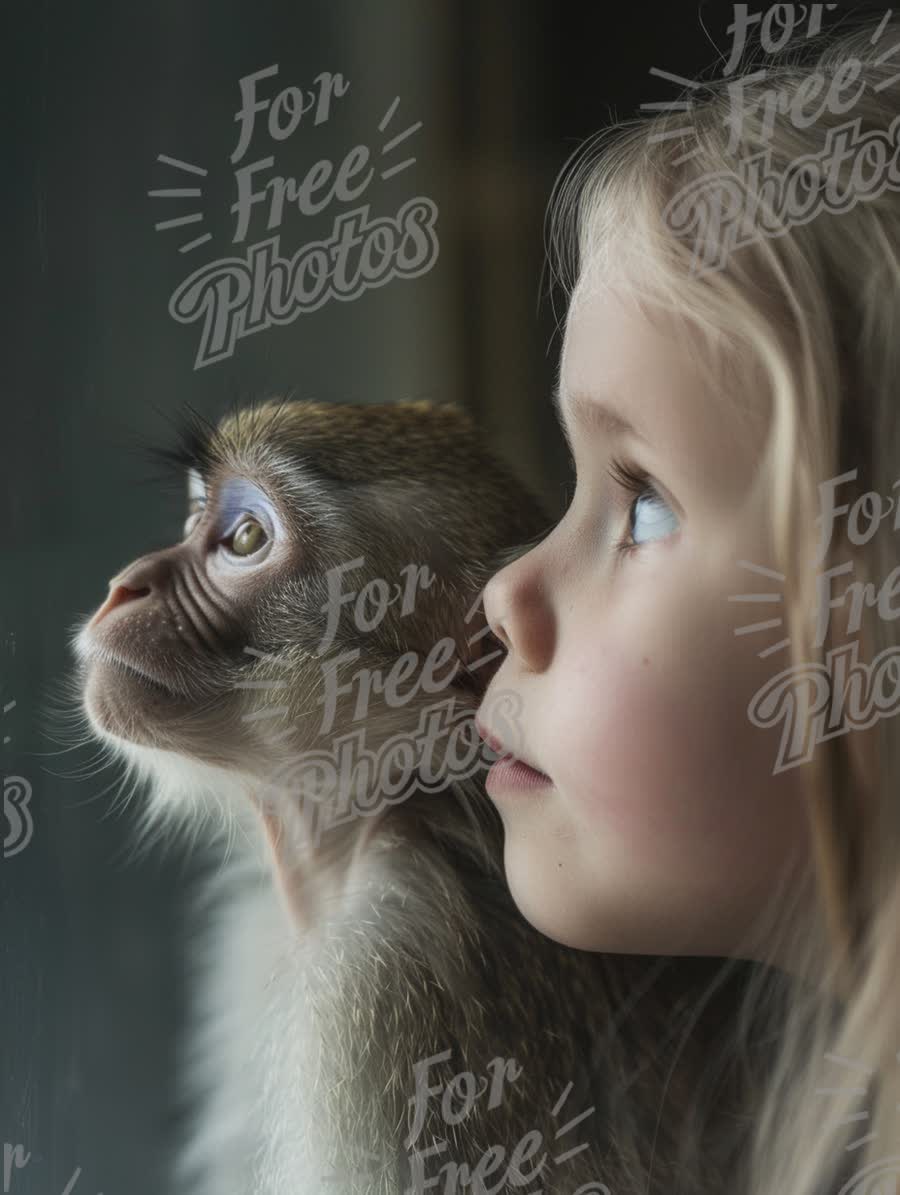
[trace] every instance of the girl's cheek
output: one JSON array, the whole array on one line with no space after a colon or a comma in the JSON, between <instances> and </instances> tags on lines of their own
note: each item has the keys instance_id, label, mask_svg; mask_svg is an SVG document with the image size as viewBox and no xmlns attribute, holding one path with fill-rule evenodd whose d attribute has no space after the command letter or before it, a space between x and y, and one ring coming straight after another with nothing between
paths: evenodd
<instances>
[{"instance_id":1,"label":"girl's cheek","mask_svg":"<svg viewBox=\"0 0 900 1195\"><path fill-rule=\"evenodd\" d=\"M549 765L562 802L577 825L599 835L615 834L624 848L643 854L698 858L707 849L720 862L747 857L755 840L765 843L770 836L772 804L783 801L785 782L774 781L768 747L747 717L747 693L737 657L720 654L732 645L709 642L705 660L668 655L663 669L653 658L653 647L645 640L645 651L631 643L624 649L611 643L560 668L557 676L567 677L551 707L555 711L546 742L553 744L555 771ZM776 808L775 821L791 812Z\"/></svg>"},{"instance_id":2,"label":"girl's cheek","mask_svg":"<svg viewBox=\"0 0 900 1195\"><path fill-rule=\"evenodd\" d=\"M567 670L571 680L554 706L561 714L553 738L560 763L553 777L577 819L599 830L611 826L627 840L634 841L670 833L686 815L683 795L676 793L687 762L688 742L677 696L651 666L607 648L595 668L584 658Z\"/></svg>"}]
</instances>

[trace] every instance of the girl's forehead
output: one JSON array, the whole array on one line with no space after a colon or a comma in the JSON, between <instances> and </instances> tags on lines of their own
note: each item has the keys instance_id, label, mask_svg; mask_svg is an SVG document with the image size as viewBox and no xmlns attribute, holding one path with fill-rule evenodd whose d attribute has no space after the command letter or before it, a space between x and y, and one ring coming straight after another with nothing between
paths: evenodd
<instances>
[{"instance_id":1,"label":"girl's forehead","mask_svg":"<svg viewBox=\"0 0 900 1195\"><path fill-rule=\"evenodd\" d=\"M645 460L674 491L679 480L694 487L700 478L725 501L742 494L755 475L768 427L767 408L756 376L721 372L722 383L716 381L716 371L705 362L699 336L686 335L681 321L670 320L660 308L650 313L629 296L610 290L593 289L575 296L567 319L560 370L560 406L575 436L587 435L585 421L574 423L576 409L594 402L631 424L639 435ZM589 421L602 426L603 420Z\"/></svg>"},{"instance_id":2,"label":"girl's forehead","mask_svg":"<svg viewBox=\"0 0 900 1195\"><path fill-rule=\"evenodd\" d=\"M592 289L575 294L567 316L560 372L563 392L582 391L597 387L603 391L610 386L641 389L659 390L661 382L673 382L673 373L679 377L690 376L693 390L704 370L697 345L681 334L661 310L650 312L626 293L609 290Z\"/></svg>"}]
</instances>

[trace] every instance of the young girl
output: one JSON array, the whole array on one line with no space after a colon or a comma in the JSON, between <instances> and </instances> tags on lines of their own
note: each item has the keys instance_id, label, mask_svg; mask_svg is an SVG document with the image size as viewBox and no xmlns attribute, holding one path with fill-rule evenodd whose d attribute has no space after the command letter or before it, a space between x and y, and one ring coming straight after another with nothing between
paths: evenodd
<instances>
[{"instance_id":1,"label":"young girl","mask_svg":"<svg viewBox=\"0 0 900 1195\"><path fill-rule=\"evenodd\" d=\"M761 1195L895 1192L900 1169L900 747L894 714L900 710L900 573L898 562L900 318L900 22L888 15L852 30L807 41L816 57L786 49L751 74L691 87L688 99L651 120L628 120L581 152L558 191L552 241L570 297L555 398L578 478L572 504L548 538L493 577L485 593L486 616L508 652L479 710L483 735L519 758L494 765L487 786L504 821L507 883L523 916L552 939L589 951L756 960L760 965L734 1014L733 1060L739 1064L752 1031L778 1051L759 1082L747 1082L748 1145L731 1190ZM706 1149L704 1076L697 1075L697 1106L678 1110L686 1156ZM512 743L490 711L499 692L515 691L522 710ZM641 1117L626 1105L614 1133L624 1156L637 1156ZM647 1175L634 1173L634 1192L646 1189Z\"/></svg>"}]
</instances>

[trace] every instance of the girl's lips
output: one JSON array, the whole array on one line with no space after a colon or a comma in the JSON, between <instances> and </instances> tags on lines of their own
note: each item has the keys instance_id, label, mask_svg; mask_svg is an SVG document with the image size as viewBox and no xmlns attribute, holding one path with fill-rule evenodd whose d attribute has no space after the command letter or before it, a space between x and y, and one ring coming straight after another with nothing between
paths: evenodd
<instances>
[{"instance_id":1,"label":"girl's lips","mask_svg":"<svg viewBox=\"0 0 900 1195\"><path fill-rule=\"evenodd\" d=\"M475 723L477 731L480 736L498 755L503 756L509 755L502 743L497 737L490 733L484 725L476 718Z\"/></svg>"},{"instance_id":2,"label":"girl's lips","mask_svg":"<svg viewBox=\"0 0 900 1195\"><path fill-rule=\"evenodd\" d=\"M523 760L516 757L506 749L502 742L494 735L476 718L475 723L478 733L488 745L501 757L489 769L486 780L486 786L489 792L491 788L534 788L545 787L552 783L549 777Z\"/></svg>"},{"instance_id":3,"label":"girl's lips","mask_svg":"<svg viewBox=\"0 0 900 1195\"><path fill-rule=\"evenodd\" d=\"M486 791L490 794L506 791L523 791L543 789L551 785L550 778L514 757L508 756L493 764L488 772L485 783Z\"/></svg>"}]
</instances>

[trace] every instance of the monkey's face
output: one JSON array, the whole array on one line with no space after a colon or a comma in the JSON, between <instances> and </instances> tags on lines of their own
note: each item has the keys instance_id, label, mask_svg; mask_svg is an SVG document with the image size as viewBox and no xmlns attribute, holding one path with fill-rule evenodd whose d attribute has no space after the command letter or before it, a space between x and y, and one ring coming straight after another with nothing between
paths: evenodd
<instances>
[{"instance_id":1,"label":"monkey's face","mask_svg":"<svg viewBox=\"0 0 900 1195\"><path fill-rule=\"evenodd\" d=\"M107 599L79 632L75 644L83 669L83 705L97 735L156 776L174 775L172 755L218 769L218 774L268 781L300 759L304 778L325 787L346 759L335 747L358 735L349 769L362 785L387 740L427 729L440 753L452 739L454 713L474 713L490 676L470 664L495 650L480 639L486 627L478 596L499 552L535 534L544 521L540 512L478 443L475 430L461 411L418 403L364 408L294 403L266 405L226 420L186 453L189 509L182 540L142 557L112 578ZM421 749L421 738L397 749L407 759Z\"/></svg>"},{"instance_id":2,"label":"monkey's face","mask_svg":"<svg viewBox=\"0 0 900 1195\"><path fill-rule=\"evenodd\" d=\"M239 691L234 685L242 648L256 636L258 616L279 579L299 568L302 550L263 488L245 478L221 472L209 494L198 471L189 471L189 510L180 542L137 559L110 581L109 595L81 632L76 645L85 667L84 705L94 727L101 733L144 746L162 748L218 764L246 764L249 739L240 716Z\"/></svg>"},{"instance_id":3,"label":"monkey's face","mask_svg":"<svg viewBox=\"0 0 900 1195\"><path fill-rule=\"evenodd\" d=\"M209 491L196 469L189 472L189 511L181 542L139 558L110 580L108 597L81 631L76 645L85 665L84 701L90 719L98 731L141 745L161 748L215 763L247 765L250 745L235 683L244 644L253 641L266 600L280 580L301 567L302 549L266 491L249 479L222 472Z\"/></svg>"}]
</instances>

